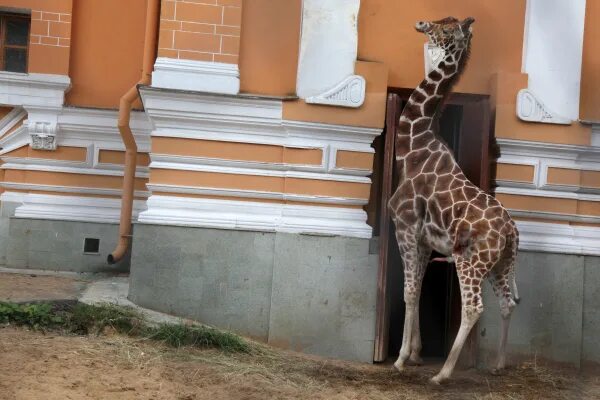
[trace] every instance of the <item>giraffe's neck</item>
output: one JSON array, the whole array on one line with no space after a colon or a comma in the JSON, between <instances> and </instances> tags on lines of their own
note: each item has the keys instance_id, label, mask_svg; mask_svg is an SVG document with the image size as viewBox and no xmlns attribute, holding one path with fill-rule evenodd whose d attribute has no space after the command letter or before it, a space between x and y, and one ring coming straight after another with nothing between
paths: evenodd
<instances>
[{"instance_id":1,"label":"giraffe's neck","mask_svg":"<svg viewBox=\"0 0 600 400\"><path fill-rule=\"evenodd\" d=\"M415 150L411 139L425 132L431 132L433 124L438 117L443 99L449 94L453 84L461 73L466 57L467 49L461 49L451 52L447 52L443 60L433 69L413 92L408 101L401 115L397 131L396 154L401 157L410 151Z\"/></svg>"}]
</instances>

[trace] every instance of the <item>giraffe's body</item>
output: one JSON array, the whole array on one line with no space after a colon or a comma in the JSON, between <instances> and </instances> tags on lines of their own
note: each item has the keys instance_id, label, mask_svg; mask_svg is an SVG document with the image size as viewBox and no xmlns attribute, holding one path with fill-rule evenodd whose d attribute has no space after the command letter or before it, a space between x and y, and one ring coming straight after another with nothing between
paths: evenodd
<instances>
[{"instance_id":1,"label":"giraffe's body","mask_svg":"<svg viewBox=\"0 0 600 400\"><path fill-rule=\"evenodd\" d=\"M461 22L451 17L437 22L417 24L417 29L427 34L432 42L445 50L444 58L411 95L401 115L396 138L396 160L400 173L400 183L389 204L400 250L403 258L405 279L404 294L406 309L402 348L395 368L402 370L408 358L420 364L419 300L422 281L433 249L454 260L460 284L462 301L461 327L443 370L432 380L437 383L449 378L468 334L483 310L481 287L484 278L490 279L496 293L500 298L503 326L497 369L502 369L505 363L504 356L509 317L515 305L511 292L511 282L517 296L514 281L514 267L518 242L518 232L508 213L497 200L480 189L466 178L447 146L437 138L433 130L434 122L439 116L442 101L461 72L467 59L470 43L472 18Z\"/></svg>"}]
</instances>

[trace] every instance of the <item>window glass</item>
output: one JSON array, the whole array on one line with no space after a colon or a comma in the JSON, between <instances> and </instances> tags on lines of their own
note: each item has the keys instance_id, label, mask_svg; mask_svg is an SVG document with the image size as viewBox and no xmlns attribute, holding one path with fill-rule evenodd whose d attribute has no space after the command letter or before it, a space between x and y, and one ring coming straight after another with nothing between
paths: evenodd
<instances>
[{"instance_id":1,"label":"window glass","mask_svg":"<svg viewBox=\"0 0 600 400\"><path fill-rule=\"evenodd\" d=\"M6 40L5 44L10 46L12 45L23 46L27 46L28 41L29 21L24 18L9 18L6 22Z\"/></svg>"},{"instance_id":2,"label":"window glass","mask_svg":"<svg viewBox=\"0 0 600 400\"><path fill-rule=\"evenodd\" d=\"M12 72L19 72L26 73L26 61L27 53L26 49L5 48L5 66L4 70Z\"/></svg>"}]
</instances>

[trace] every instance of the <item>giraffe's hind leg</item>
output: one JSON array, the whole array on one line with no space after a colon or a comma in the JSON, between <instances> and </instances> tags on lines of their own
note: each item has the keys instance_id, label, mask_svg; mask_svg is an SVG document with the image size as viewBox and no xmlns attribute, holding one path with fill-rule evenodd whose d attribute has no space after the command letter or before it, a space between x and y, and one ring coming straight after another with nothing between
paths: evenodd
<instances>
[{"instance_id":1,"label":"giraffe's hind leg","mask_svg":"<svg viewBox=\"0 0 600 400\"><path fill-rule=\"evenodd\" d=\"M496 367L491 371L495 374L499 374L506 366L506 348L511 315L517 303L513 300L510 285L510 272L513 268L514 258L510 257L499 261L489 275L489 280L497 297L499 298L501 319L502 317L501 325L500 338L498 350Z\"/></svg>"},{"instance_id":2,"label":"giraffe's hind leg","mask_svg":"<svg viewBox=\"0 0 600 400\"><path fill-rule=\"evenodd\" d=\"M431 249L422 246L408 245L406 239L402 248L404 268L404 286L405 318L401 350L398 359L393 366L400 371L404 370L407 360L418 365L422 363L420 356L421 342L419 323L419 302L423 278L425 273L429 257L431 253Z\"/></svg>"},{"instance_id":3,"label":"giraffe's hind leg","mask_svg":"<svg viewBox=\"0 0 600 400\"><path fill-rule=\"evenodd\" d=\"M431 382L438 385L447 380L452 374L457 361L467 338L473 327L479 319L483 310L483 306L481 292L481 282L484 272L488 270L487 265L479 261L467 260L460 256L455 256L457 270L460 286L462 307L460 328L454 342L451 350L441 370L436 376L431 379Z\"/></svg>"}]
</instances>

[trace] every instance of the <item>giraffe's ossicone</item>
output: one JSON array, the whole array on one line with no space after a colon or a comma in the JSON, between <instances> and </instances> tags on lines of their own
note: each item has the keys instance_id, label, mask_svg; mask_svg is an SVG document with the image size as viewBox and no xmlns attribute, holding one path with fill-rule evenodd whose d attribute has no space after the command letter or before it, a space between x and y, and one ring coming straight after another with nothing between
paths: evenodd
<instances>
[{"instance_id":1,"label":"giraffe's ossicone","mask_svg":"<svg viewBox=\"0 0 600 400\"><path fill-rule=\"evenodd\" d=\"M483 311L482 294L482 281L489 279L500 302L503 323L497 366L498 370L505 368L505 351L510 315L518 300L514 272L518 243L518 231L507 211L495 198L480 189L466 178L450 150L436 135L434 128L441 112L441 105L464 68L469 55L474 19L470 18L460 21L452 17L437 21L417 23L416 29L428 36L430 43L442 49L443 57L411 95L400 117L396 134L396 160L400 178L399 184L389 203L397 239L404 265L404 297L406 308L402 345L396 368L403 371L407 359L420 364L421 343L418 313L422 281L433 250L453 259L460 284L462 305L461 326L445 365L431 381L439 383L450 377L467 336Z\"/></svg>"}]
</instances>

